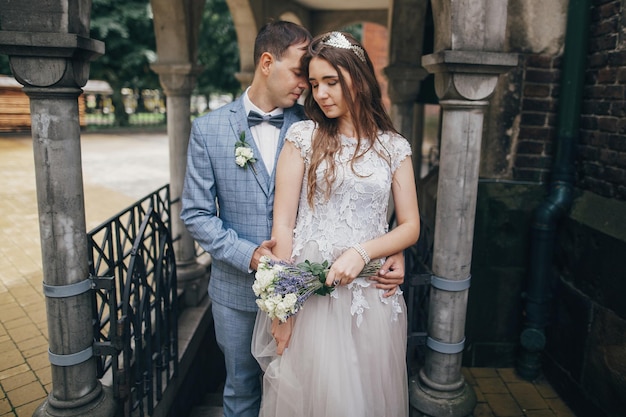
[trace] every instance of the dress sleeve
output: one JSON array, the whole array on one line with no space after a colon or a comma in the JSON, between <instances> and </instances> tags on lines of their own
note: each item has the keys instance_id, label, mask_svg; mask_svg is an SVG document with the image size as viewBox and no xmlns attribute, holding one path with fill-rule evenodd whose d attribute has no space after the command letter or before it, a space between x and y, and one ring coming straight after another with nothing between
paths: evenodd
<instances>
[{"instance_id":1,"label":"dress sleeve","mask_svg":"<svg viewBox=\"0 0 626 417\"><path fill-rule=\"evenodd\" d=\"M391 135L392 152L391 165L392 173L394 173L407 156L411 156L412 152L411 147L407 139L406 139L400 135Z\"/></svg>"},{"instance_id":2,"label":"dress sleeve","mask_svg":"<svg viewBox=\"0 0 626 417\"><path fill-rule=\"evenodd\" d=\"M307 160L309 155L310 155L311 149L312 134L314 129L314 122L309 120L297 122L290 126L286 134L286 140L294 144L295 147L300 150L301 155L303 159Z\"/></svg>"}]
</instances>

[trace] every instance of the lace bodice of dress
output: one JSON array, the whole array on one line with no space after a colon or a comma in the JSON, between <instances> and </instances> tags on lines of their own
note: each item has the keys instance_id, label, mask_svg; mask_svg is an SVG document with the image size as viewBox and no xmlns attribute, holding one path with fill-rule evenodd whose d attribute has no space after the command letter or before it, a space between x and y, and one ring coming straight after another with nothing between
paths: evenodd
<instances>
[{"instance_id":1,"label":"lace bodice of dress","mask_svg":"<svg viewBox=\"0 0 626 417\"><path fill-rule=\"evenodd\" d=\"M323 260L334 261L345 250L354 244L370 240L388 232L387 212L393 174L403 160L412 153L407 140L397 134L381 132L375 145L376 152L372 149L354 163L354 167L359 176L352 171L350 160L356 151L357 139L342 136L342 148L335 158L336 164L336 181L329 199L324 196L324 192L318 189L314 197L315 208L311 209L307 201L307 177L311 159L311 142L315 126L313 121L303 121L292 125L287 133L286 139L294 144L300 151L305 163L305 176L300 198L298 215L294 236L293 258L299 262L305 246L315 242ZM323 177L327 166L323 163L317 170L317 187L324 185Z\"/></svg>"}]
</instances>

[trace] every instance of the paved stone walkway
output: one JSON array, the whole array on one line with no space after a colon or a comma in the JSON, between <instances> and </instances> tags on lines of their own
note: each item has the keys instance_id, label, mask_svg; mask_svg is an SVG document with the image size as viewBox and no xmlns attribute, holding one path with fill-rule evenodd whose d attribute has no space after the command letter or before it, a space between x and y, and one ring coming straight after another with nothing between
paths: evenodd
<instances>
[{"instance_id":1,"label":"paved stone walkway","mask_svg":"<svg viewBox=\"0 0 626 417\"><path fill-rule=\"evenodd\" d=\"M48 346L45 301L42 290L42 269L32 140L30 135L0 136L0 280L0 417L30 417L51 390L51 375L47 352ZM169 169L167 136L163 133L137 134L108 134L84 133L81 139L84 191L87 230L90 230L147 194L169 182Z\"/></svg>"},{"instance_id":2,"label":"paved stone walkway","mask_svg":"<svg viewBox=\"0 0 626 417\"><path fill-rule=\"evenodd\" d=\"M0 417L30 417L51 390L51 375L47 352L48 347L45 302L42 291L42 272L32 142L29 135L0 136L0 273ZM137 134L109 133L83 133L81 140L87 231L91 229L169 181L169 170L167 136L163 133ZM473 417L575 417L546 381L531 383L518 379L512 369L470 368L462 371L477 393L478 403Z\"/></svg>"}]
</instances>

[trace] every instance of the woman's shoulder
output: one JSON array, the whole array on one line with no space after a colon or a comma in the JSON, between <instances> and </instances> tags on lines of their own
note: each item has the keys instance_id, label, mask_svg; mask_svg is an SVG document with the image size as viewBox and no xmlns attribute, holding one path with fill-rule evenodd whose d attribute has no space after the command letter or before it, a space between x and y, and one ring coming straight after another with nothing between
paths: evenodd
<instances>
[{"instance_id":1,"label":"woman's shoulder","mask_svg":"<svg viewBox=\"0 0 626 417\"><path fill-rule=\"evenodd\" d=\"M286 136L286 140L290 141L299 148L304 150L310 148L312 134L315 128L315 123L310 120L305 120L294 123L290 126L287 132Z\"/></svg>"},{"instance_id":2,"label":"woman's shoulder","mask_svg":"<svg viewBox=\"0 0 626 417\"><path fill-rule=\"evenodd\" d=\"M304 120L293 123L289 128L288 131L293 133L295 132L306 131L310 132L314 129L315 125L313 121L311 120Z\"/></svg>"},{"instance_id":3,"label":"woman's shoulder","mask_svg":"<svg viewBox=\"0 0 626 417\"><path fill-rule=\"evenodd\" d=\"M379 139L385 148L389 149L393 154L400 153L406 153L411 154L411 147L409 141L399 133L390 131L380 133Z\"/></svg>"},{"instance_id":4,"label":"woman's shoulder","mask_svg":"<svg viewBox=\"0 0 626 417\"><path fill-rule=\"evenodd\" d=\"M412 152L410 144L407 139L398 133L389 131L390 132L382 132L379 136L379 142L385 151L382 151L388 155L392 171L393 173L399 167L403 160L412 155Z\"/></svg>"}]
</instances>

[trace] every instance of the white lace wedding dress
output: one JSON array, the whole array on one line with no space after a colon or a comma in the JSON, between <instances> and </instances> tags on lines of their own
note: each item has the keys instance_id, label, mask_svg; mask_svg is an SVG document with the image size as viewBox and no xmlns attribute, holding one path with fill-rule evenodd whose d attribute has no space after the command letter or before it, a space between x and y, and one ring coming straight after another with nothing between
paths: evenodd
<instances>
[{"instance_id":1,"label":"white lace wedding dress","mask_svg":"<svg viewBox=\"0 0 626 417\"><path fill-rule=\"evenodd\" d=\"M375 283L365 278L358 278L349 285L337 287L330 296L312 295L297 314L294 329L289 346L281 357L276 355L276 345L270 333L271 321L264 312L258 313L251 350L264 370L263 395L260 417L408 417L408 392L405 360L407 328L405 303L401 293L383 299L383 291L375 288ZM348 162L356 149L356 139L344 137L341 152L337 157L337 182L328 202L320 191L315 196L315 209L311 210L306 198L306 173L301 195L294 237L293 261L333 261L344 251L356 243L367 241L388 232L387 210L393 173L402 161L411 154L410 145L403 137L393 134L381 134L375 152L370 151L354 165L360 176L355 175ZM293 125L285 137L299 148L307 169L310 163L313 121L304 121ZM325 167L318 169L318 185L323 174Z\"/></svg>"}]
</instances>

